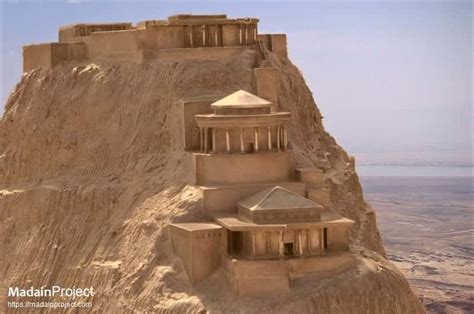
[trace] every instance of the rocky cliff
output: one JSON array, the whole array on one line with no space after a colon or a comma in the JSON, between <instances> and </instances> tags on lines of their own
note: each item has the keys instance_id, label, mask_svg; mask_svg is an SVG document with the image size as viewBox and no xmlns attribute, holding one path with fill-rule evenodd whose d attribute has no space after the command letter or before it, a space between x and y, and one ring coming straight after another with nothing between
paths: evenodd
<instances>
[{"instance_id":1,"label":"rocky cliff","mask_svg":"<svg viewBox=\"0 0 474 314\"><path fill-rule=\"evenodd\" d=\"M423 309L400 272L386 259L373 210L365 203L357 175L352 169L349 156L324 129L321 115L301 74L289 60L281 60L270 53L270 62L281 71L279 100L281 109L292 113L289 138L298 165L322 167L325 172L325 182L330 187L334 210L355 221L351 236L351 249L358 257L357 267L329 278L302 278L289 295L265 298L234 298L228 291L223 275L218 271L209 281L193 288L188 282L179 260L172 255L164 227L168 222L207 219L201 208L199 189L189 185L192 169L189 156L183 151L180 100L190 97L230 93L238 89L253 91L252 69L255 65L255 52L248 50L237 56L220 61L151 59L141 62L102 60L58 65L53 70L37 69L25 74L10 96L0 126L0 252L0 308L6 309L6 288L10 286L93 286L98 293L93 300L93 312L151 311L196 312L202 311L225 312L418 313Z\"/></svg>"}]
</instances>

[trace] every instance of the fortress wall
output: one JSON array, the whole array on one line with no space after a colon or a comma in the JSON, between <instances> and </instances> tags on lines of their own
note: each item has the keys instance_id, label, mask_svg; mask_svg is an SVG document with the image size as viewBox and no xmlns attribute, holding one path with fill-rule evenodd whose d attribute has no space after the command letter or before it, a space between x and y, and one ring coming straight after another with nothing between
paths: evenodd
<instances>
[{"instance_id":1,"label":"fortress wall","mask_svg":"<svg viewBox=\"0 0 474 314\"><path fill-rule=\"evenodd\" d=\"M37 67L51 68L63 61L77 61L85 59L87 56L86 46L82 43L76 43L72 44L64 43L47 43L45 44L31 45L23 47L23 71L27 72Z\"/></svg>"},{"instance_id":2,"label":"fortress wall","mask_svg":"<svg viewBox=\"0 0 474 314\"><path fill-rule=\"evenodd\" d=\"M63 27L65 28L60 28L58 34L58 39L59 43L65 43L82 42L82 37L76 37L74 34L74 29L71 27Z\"/></svg>"},{"instance_id":3,"label":"fortress wall","mask_svg":"<svg viewBox=\"0 0 474 314\"><path fill-rule=\"evenodd\" d=\"M154 57L165 60L188 59L211 60L229 59L236 55L241 53L246 50L252 49L248 47L202 47L200 48L174 49L165 49L154 51L149 54L150 57Z\"/></svg>"},{"instance_id":4,"label":"fortress wall","mask_svg":"<svg viewBox=\"0 0 474 314\"><path fill-rule=\"evenodd\" d=\"M260 34L259 36L258 34L258 39L262 41L266 49L273 52L274 53L280 58L286 58L288 57L287 52L287 41L286 34Z\"/></svg>"},{"instance_id":5,"label":"fortress wall","mask_svg":"<svg viewBox=\"0 0 474 314\"><path fill-rule=\"evenodd\" d=\"M23 72L27 72L37 67L52 68L52 61L51 50L52 43L47 43L45 44L41 44L25 46L23 48Z\"/></svg>"},{"instance_id":6,"label":"fortress wall","mask_svg":"<svg viewBox=\"0 0 474 314\"><path fill-rule=\"evenodd\" d=\"M151 46L157 49L185 48L185 26L159 26L148 29L150 42Z\"/></svg>"},{"instance_id":7,"label":"fortress wall","mask_svg":"<svg viewBox=\"0 0 474 314\"><path fill-rule=\"evenodd\" d=\"M271 35L269 34L259 34L258 36L258 40L262 42L264 46L267 50L272 51L271 40Z\"/></svg>"},{"instance_id":8,"label":"fortress wall","mask_svg":"<svg viewBox=\"0 0 474 314\"><path fill-rule=\"evenodd\" d=\"M219 155L195 154L195 164L197 185L220 185L246 183L262 183L280 181L291 181L294 170L294 163L291 151L284 151L280 152L247 154L225 154Z\"/></svg>"},{"instance_id":9,"label":"fortress wall","mask_svg":"<svg viewBox=\"0 0 474 314\"><path fill-rule=\"evenodd\" d=\"M239 25L237 24L225 24L223 25L222 26L222 45L225 46L239 46L240 44L240 36Z\"/></svg>"},{"instance_id":10,"label":"fortress wall","mask_svg":"<svg viewBox=\"0 0 474 314\"><path fill-rule=\"evenodd\" d=\"M253 69L254 80L257 93L257 96L261 97L265 99L272 101L272 106L271 111L275 112L279 110L278 102L279 84L279 69L271 67L265 68L257 68Z\"/></svg>"},{"instance_id":11,"label":"fortress wall","mask_svg":"<svg viewBox=\"0 0 474 314\"><path fill-rule=\"evenodd\" d=\"M126 31L103 32L95 32L91 34L88 43L89 53L89 57L93 58L99 56L113 56L114 54L126 52L134 52L140 50L140 45L138 33L144 31L140 30L124 30Z\"/></svg>"},{"instance_id":12,"label":"fortress wall","mask_svg":"<svg viewBox=\"0 0 474 314\"><path fill-rule=\"evenodd\" d=\"M229 211L236 208L236 203L242 199L259 192L267 188L278 185L290 190L303 196L305 195L305 185L298 182L279 182L277 183L274 182L258 185L231 186L212 188L202 188L203 194L203 209L210 211Z\"/></svg>"}]
</instances>

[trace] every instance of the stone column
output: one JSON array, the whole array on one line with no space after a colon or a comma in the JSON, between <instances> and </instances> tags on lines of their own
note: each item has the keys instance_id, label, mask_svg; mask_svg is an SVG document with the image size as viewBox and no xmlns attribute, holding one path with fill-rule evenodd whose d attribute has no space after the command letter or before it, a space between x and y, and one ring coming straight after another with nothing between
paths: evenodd
<instances>
[{"instance_id":1,"label":"stone column","mask_svg":"<svg viewBox=\"0 0 474 314\"><path fill-rule=\"evenodd\" d=\"M255 142L254 145L254 149L257 153L259 149L259 137L258 128L255 128L254 131L254 138Z\"/></svg>"},{"instance_id":2,"label":"stone column","mask_svg":"<svg viewBox=\"0 0 474 314\"><path fill-rule=\"evenodd\" d=\"M208 128L204 128L204 153L207 153L208 151Z\"/></svg>"},{"instance_id":3,"label":"stone column","mask_svg":"<svg viewBox=\"0 0 474 314\"><path fill-rule=\"evenodd\" d=\"M244 30L245 40L245 45L248 45L248 25L244 25L244 28L245 32Z\"/></svg>"},{"instance_id":4,"label":"stone column","mask_svg":"<svg viewBox=\"0 0 474 314\"><path fill-rule=\"evenodd\" d=\"M213 153L217 153L216 140L216 129L214 128L212 128L212 151Z\"/></svg>"},{"instance_id":5,"label":"stone column","mask_svg":"<svg viewBox=\"0 0 474 314\"><path fill-rule=\"evenodd\" d=\"M242 24L239 24L239 44L241 47L243 38L242 29Z\"/></svg>"},{"instance_id":6,"label":"stone column","mask_svg":"<svg viewBox=\"0 0 474 314\"><path fill-rule=\"evenodd\" d=\"M277 126L277 148L279 152L281 149L281 144L280 146L281 138L280 140L281 134L281 127L279 126Z\"/></svg>"},{"instance_id":7,"label":"stone column","mask_svg":"<svg viewBox=\"0 0 474 314\"><path fill-rule=\"evenodd\" d=\"M190 45L191 49L192 48L194 47L193 36L193 29L194 29L192 25L189 26L190 43Z\"/></svg>"},{"instance_id":8,"label":"stone column","mask_svg":"<svg viewBox=\"0 0 474 314\"><path fill-rule=\"evenodd\" d=\"M227 153L230 153L230 139L229 130L226 129L225 131L226 145L226 149Z\"/></svg>"},{"instance_id":9,"label":"stone column","mask_svg":"<svg viewBox=\"0 0 474 314\"><path fill-rule=\"evenodd\" d=\"M240 143L241 153L244 153L244 143L243 134L243 130L244 129L240 128Z\"/></svg>"},{"instance_id":10,"label":"stone column","mask_svg":"<svg viewBox=\"0 0 474 314\"><path fill-rule=\"evenodd\" d=\"M214 28L214 39L215 45L213 46L217 46L215 47L219 46L218 37L219 28L218 25L215 25Z\"/></svg>"},{"instance_id":11,"label":"stone column","mask_svg":"<svg viewBox=\"0 0 474 314\"><path fill-rule=\"evenodd\" d=\"M205 25L202 25L201 28L202 28L202 32L203 46L204 48L206 45L206 32Z\"/></svg>"},{"instance_id":12,"label":"stone column","mask_svg":"<svg viewBox=\"0 0 474 314\"><path fill-rule=\"evenodd\" d=\"M203 128L199 128L200 145L200 152L203 152L204 148L204 142L203 144L204 139L203 134L204 136L203 132Z\"/></svg>"},{"instance_id":13,"label":"stone column","mask_svg":"<svg viewBox=\"0 0 474 314\"><path fill-rule=\"evenodd\" d=\"M271 151L272 149L272 140L271 131L271 127L267 127L267 136L268 146L268 150Z\"/></svg>"},{"instance_id":14,"label":"stone column","mask_svg":"<svg viewBox=\"0 0 474 314\"><path fill-rule=\"evenodd\" d=\"M256 256L256 232L254 231L250 234L252 234L252 255L255 256Z\"/></svg>"},{"instance_id":15,"label":"stone column","mask_svg":"<svg viewBox=\"0 0 474 314\"><path fill-rule=\"evenodd\" d=\"M283 127L283 141L284 149L287 150L288 146L288 136L287 127L285 124Z\"/></svg>"}]
</instances>

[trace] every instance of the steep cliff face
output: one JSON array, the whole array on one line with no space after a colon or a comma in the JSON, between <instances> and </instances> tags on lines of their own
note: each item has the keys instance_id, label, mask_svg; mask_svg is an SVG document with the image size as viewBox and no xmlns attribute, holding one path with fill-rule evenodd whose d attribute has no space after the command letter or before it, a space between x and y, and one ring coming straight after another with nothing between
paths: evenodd
<instances>
[{"instance_id":1,"label":"steep cliff face","mask_svg":"<svg viewBox=\"0 0 474 314\"><path fill-rule=\"evenodd\" d=\"M424 312L403 277L385 258L373 211L364 201L357 175L351 168L348 155L324 129L320 114L300 72L289 62L270 55L272 64L281 70L280 108L293 113L289 138L298 166L314 165L325 169L325 177L336 211L356 221L351 236L351 250L359 256L357 267L331 278L308 278L296 286L289 295L266 298L243 298L234 300L220 271L198 287L190 287L179 261L171 253L164 226L169 222L207 219L201 207L199 189L189 185L192 169L189 156L183 151L180 100L189 97L230 93L238 89L252 91L252 68L255 63L255 52L249 50L237 56L221 61L175 60L148 60L140 63L101 60L80 64L63 64L51 70L37 69L25 74L9 98L0 127L0 251L5 253L0 255L0 308L6 309L6 288L10 286L93 286L97 292L92 310L98 312L118 310L195 312L203 310L257 312L267 311L407 313Z\"/></svg>"}]
</instances>

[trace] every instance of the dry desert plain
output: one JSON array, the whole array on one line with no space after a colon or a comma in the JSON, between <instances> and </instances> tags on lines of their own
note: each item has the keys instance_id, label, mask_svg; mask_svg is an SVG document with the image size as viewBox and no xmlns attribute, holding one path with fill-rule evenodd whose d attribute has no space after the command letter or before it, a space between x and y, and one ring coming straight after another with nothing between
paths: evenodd
<instances>
[{"instance_id":1,"label":"dry desert plain","mask_svg":"<svg viewBox=\"0 0 474 314\"><path fill-rule=\"evenodd\" d=\"M473 177L360 177L366 200L377 210L378 224L388 256L406 276L414 291L421 299L429 313L474 313L474 274L473 207Z\"/></svg>"}]
</instances>

